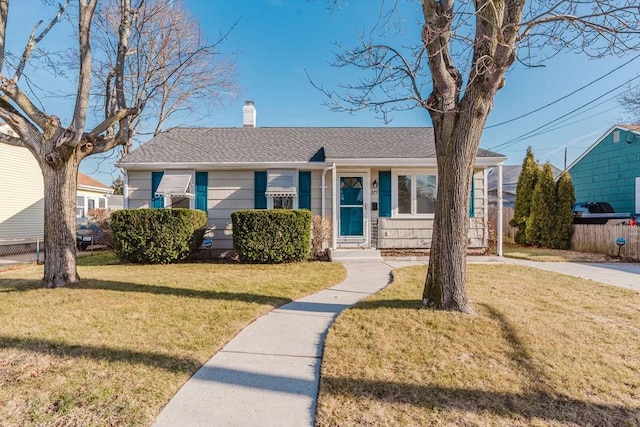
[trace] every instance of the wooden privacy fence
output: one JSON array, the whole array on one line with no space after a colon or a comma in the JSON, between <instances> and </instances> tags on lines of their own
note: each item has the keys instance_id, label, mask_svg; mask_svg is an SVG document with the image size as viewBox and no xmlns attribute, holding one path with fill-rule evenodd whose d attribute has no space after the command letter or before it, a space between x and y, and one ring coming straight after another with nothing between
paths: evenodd
<instances>
[{"instance_id":1,"label":"wooden privacy fence","mask_svg":"<svg viewBox=\"0 0 640 427\"><path fill-rule=\"evenodd\" d=\"M602 225L580 224L578 225L573 225L573 234L571 244L571 248L576 251L583 252L600 253L614 256L618 256L618 246L615 241L619 238L625 238L626 244L620 248L620 256L628 259L640 260L640 227L636 226L620 225Z\"/></svg>"},{"instance_id":2,"label":"wooden privacy fence","mask_svg":"<svg viewBox=\"0 0 640 427\"><path fill-rule=\"evenodd\" d=\"M517 229L509 225L509 221L513 219L514 213L514 208L503 208L503 216L502 233L504 242L514 242L515 232ZM491 241L495 241L497 234L497 221L498 209L494 207L489 207L489 237Z\"/></svg>"}]
</instances>

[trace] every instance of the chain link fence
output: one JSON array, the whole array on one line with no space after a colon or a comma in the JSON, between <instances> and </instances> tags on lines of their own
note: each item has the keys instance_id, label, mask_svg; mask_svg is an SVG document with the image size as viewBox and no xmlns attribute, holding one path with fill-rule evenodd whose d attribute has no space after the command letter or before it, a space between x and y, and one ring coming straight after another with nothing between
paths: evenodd
<instances>
[{"instance_id":1,"label":"chain link fence","mask_svg":"<svg viewBox=\"0 0 640 427\"><path fill-rule=\"evenodd\" d=\"M42 261L44 257L43 253L44 247L42 238L34 237L35 238L30 238L10 240L0 240L0 265L4 265L18 263L29 263Z\"/></svg>"}]
</instances>

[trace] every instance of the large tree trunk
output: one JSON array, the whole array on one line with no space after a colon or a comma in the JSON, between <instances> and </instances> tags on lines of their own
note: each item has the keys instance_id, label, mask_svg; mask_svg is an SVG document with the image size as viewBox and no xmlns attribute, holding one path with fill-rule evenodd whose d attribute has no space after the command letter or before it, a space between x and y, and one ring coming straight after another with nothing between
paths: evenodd
<instances>
[{"instance_id":1,"label":"large tree trunk","mask_svg":"<svg viewBox=\"0 0 640 427\"><path fill-rule=\"evenodd\" d=\"M43 285L49 288L55 288L79 281L76 269L76 243L75 239L76 231L76 189L78 166L76 158L72 155L67 162L61 164L56 169L46 164L42 167L44 182L45 228L44 232L45 262Z\"/></svg>"},{"instance_id":2,"label":"large tree trunk","mask_svg":"<svg viewBox=\"0 0 640 427\"><path fill-rule=\"evenodd\" d=\"M434 129L438 171L437 198L428 270L423 293L423 305L428 308L442 309L469 313L473 312L468 300L465 289L466 273L466 258L468 243L469 210L471 183L473 168L486 115L479 117L468 114L451 112L434 118Z\"/></svg>"}]
</instances>

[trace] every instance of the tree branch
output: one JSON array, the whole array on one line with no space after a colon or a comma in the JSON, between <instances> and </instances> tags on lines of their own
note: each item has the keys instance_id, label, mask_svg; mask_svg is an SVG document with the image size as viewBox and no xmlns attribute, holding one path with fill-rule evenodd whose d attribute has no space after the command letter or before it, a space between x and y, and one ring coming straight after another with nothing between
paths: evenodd
<instances>
[{"instance_id":1,"label":"tree branch","mask_svg":"<svg viewBox=\"0 0 640 427\"><path fill-rule=\"evenodd\" d=\"M21 90L14 81L7 79L4 75L0 74L0 89L38 126L44 131L47 129L48 124L50 124L50 117L44 113L33 104L28 96L23 92Z\"/></svg>"},{"instance_id":2,"label":"tree branch","mask_svg":"<svg viewBox=\"0 0 640 427\"><path fill-rule=\"evenodd\" d=\"M70 0L66 0L65 5L59 5L59 9L58 12L43 31L36 38L35 34L37 30L42 23L42 21L38 22L34 27L25 48L20 62L16 69L16 70L12 79L16 83L20 78L36 44L42 40L58 21L68 6Z\"/></svg>"},{"instance_id":3,"label":"tree branch","mask_svg":"<svg viewBox=\"0 0 640 427\"><path fill-rule=\"evenodd\" d=\"M91 86L92 63L91 48L91 22L96 6L97 0L88 0L84 1L80 1L79 20L79 32L80 66L78 82L78 87L73 117L70 127L75 133L75 136L70 143L74 148L79 143L86 123L86 117Z\"/></svg>"},{"instance_id":4,"label":"tree branch","mask_svg":"<svg viewBox=\"0 0 640 427\"><path fill-rule=\"evenodd\" d=\"M119 110L99 124L85 136L90 139L98 138L99 135L104 132L108 129L113 126L118 122L123 120L129 117L139 114L140 109L136 107L132 108L124 108Z\"/></svg>"}]
</instances>

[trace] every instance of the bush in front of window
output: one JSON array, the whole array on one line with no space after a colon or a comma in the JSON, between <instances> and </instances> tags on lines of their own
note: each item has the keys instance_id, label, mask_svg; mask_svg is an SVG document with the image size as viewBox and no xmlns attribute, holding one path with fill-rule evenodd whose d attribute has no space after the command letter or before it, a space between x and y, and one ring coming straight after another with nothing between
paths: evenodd
<instances>
[{"instance_id":1,"label":"bush in front of window","mask_svg":"<svg viewBox=\"0 0 640 427\"><path fill-rule=\"evenodd\" d=\"M303 261L309 258L311 243L311 212L307 210L241 210L231 214L233 231L233 245L241 261L247 263L261 263L265 264Z\"/></svg>"},{"instance_id":2,"label":"bush in front of window","mask_svg":"<svg viewBox=\"0 0 640 427\"><path fill-rule=\"evenodd\" d=\"M121 210L111 213L111 227L114 243L114 251L121 261L144 264L166 264L185 260L201 245L207 222L207 215L205 211L186 209L139 209L135 210Z\"/></svg>"}]
</instances>

